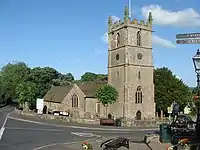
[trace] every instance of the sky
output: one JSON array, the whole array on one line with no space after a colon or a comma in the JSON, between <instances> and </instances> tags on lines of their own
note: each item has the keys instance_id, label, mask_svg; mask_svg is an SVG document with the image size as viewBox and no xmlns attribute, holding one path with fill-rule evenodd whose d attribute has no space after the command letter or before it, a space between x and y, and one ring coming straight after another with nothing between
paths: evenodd
<instances>
[{"instance_id":1,"label":"sky","mask_svg":"<svg viewBox=\"0 0 200 150\"><path fill-rule=\"evenodd\" d=\"M54 68L63 73L72 73L77 80L86 72L103 73L107 73L107 25L108 15L112 16L113 20L123 19L124 7L128 4L128 0L79 0L75 1L69 0L0 0L0 68L10 62L19 61L24 61L30 67L41 66L39 67L49 66ZM198 7L200 4L200 0L170 0L166 1L154 0L132 0L132 19L145 20L149 11L152 11L153 21L153 58L155 67L168 67L176 75L184 81L188 86L196 86L196 77L192 60L200 44L180 45L176 45L176 34L183 33L191 33L200 31L200 11Z\"/></svg>"}]
</instances>

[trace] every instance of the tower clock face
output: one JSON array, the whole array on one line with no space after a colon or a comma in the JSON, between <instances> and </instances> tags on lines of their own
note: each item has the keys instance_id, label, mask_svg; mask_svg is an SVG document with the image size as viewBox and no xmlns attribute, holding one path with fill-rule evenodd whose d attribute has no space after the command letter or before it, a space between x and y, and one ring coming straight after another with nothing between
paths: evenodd
<instances>
[{"instance_id":1,"label":"tower clock face","mask_svg":"<svg viewBox=\"0 0 200 150\"><path fill-rule=\"evenodd\" d=\"M138 53L137 56L138 59L141 60L143 56L142 53Z\"/></svg>"}]
</instances>

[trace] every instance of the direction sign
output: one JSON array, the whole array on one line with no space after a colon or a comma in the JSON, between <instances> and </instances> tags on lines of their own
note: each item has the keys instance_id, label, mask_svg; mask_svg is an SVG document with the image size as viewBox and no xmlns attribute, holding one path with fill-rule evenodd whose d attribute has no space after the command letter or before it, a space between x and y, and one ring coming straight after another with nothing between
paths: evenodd
<instances>
[{"instance_id":1,"label":"direction sign","mask_svg":"<svg viewBox=\"0 0 200 150\"><path fill-rule=\"evenodd\" d=\"M200 39L184 39L182 40L177 40L176 43L179 44L199 44L200 43Z\"/></svg>"},{"instance_id":2,"label":"direction sign","mask_svg":"<svg viewBox=\"0 0 200 150\"><path fill-rule=\"evenodd\" d=\"M187 34L177 34L176 37L177 39L190 38L200 38L200 33L189 33Z\"/></svg>"}]
</instances>

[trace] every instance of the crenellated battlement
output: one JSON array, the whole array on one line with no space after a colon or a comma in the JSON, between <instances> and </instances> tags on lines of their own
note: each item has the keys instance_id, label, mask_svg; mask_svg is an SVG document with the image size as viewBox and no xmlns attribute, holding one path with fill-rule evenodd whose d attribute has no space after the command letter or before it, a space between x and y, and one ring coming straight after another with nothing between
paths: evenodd
<instances>
[{"instance_id":1,"label":"crenellated battlement","mask_svg":"<svg viewBox=\"0 0 200 150\"><path fill-rule=\"evenodd\" d=\"M147 21L134 19L132 21L129 17L128 7L126 5L124 13L124 19L122 20L118 20L120 21L113 22L113 20L111 16L109 16L108 23L108 31L111 32L114 30L118 30L117 29L122 27L125 26L130 26L130 27L132 26L138 28L136 27L141 28L143 28L147 30L152 30L152 21L153 21L151 12L149 12L148 20Z\"/></svg>"}]
</instances>

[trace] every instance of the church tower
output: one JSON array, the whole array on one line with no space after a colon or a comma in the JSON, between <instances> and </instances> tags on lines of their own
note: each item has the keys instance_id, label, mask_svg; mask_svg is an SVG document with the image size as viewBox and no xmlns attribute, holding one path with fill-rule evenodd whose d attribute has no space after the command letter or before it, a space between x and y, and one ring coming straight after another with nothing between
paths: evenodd
<instances>
[{"instance_id":1,"label":"church tower","mask_svg":"<svg viewBox=\"0 0 200 150\"><path fill-rule=\"evenodd\" d=\"M132 20L129 17L129 12L128 7L125 7L124 16L123 21L112 22L112 17L109 17L108 22L108 83L115 87L119 91L119 96L117 102L108 107L108 112L117 117L135 118L139 120L147 118L149 119L155 117L154 87L153 78L153 73L154 69L152 57L152 16L150 11L147 22L143 21Z\"/></svg>"}]
</instances>

